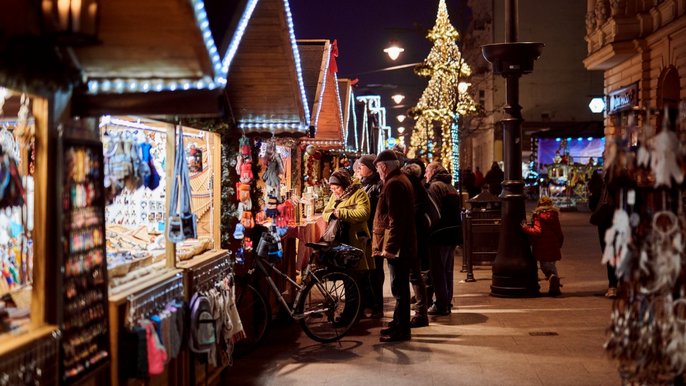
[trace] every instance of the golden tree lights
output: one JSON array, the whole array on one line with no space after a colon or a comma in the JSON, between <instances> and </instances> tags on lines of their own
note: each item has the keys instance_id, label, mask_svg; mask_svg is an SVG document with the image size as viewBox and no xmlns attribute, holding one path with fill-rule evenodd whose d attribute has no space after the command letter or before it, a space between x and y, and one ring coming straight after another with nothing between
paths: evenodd
<instances>
[{"instance_id":1,"label":"golden tree lights","mask_svg":"<svg viewBox=\"0 0 686 386\"><path fill-rule=\"evenodd\" d=\"M409 156L414 157L424 157L430 160L436 158L453 174L456 181L459 162L457 126L459 116L476 111L476 107L473 100L467 93L468 84L459 82L471 74L470 68L463 60L456 42L460 35L450 22L445 0L440 0L436 23L426 37L433 42L432 49L424 62L416 67L415 71L418 75L430 78L427 88L423 92L416 106L411 109L409 114L416 120L411 139ZM440 140L440 146L435 146L436 139ZM436 129L441 134L435 138Z\"/></svg>"}]
</instances>

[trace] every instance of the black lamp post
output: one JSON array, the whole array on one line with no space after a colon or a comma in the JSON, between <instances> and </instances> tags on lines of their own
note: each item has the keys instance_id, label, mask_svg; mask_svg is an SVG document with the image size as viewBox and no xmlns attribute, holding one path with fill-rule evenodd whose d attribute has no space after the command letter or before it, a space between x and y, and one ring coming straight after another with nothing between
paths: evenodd
<instances>
[{"instance_id":1,"label":"black lamp post","mask_svg":"<svg viewBox=\"0 0 686 386\"><path fill-rule=\"evenodd\" d=\"M526 236L522 231L520 224L525 218L525 198L523 192L524 182L522 178L521 157L521 107L519 103L519 79L521 75L533 72L533 63L540 55L543 47L543 43L525 42L518 42L518 20L517 0L505 0L506 43L483 45L481 49L486 60L493 64L494 73L502 75L506 80L507 90L505 112L508 116L502 120L505 164L503 188L500 196L503 201L501 229L497 255L492 267L492 276L491 295L503 297L530 297L539 295L536 262L531 254Z\"/></svg>"}]
</instances>

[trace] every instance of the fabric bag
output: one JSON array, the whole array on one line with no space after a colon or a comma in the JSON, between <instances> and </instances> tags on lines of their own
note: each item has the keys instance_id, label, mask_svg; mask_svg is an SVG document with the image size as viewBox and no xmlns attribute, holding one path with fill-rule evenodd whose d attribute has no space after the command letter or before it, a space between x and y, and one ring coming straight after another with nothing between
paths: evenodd
<instances>
[{"instance_id":1,"label":"fabric bag","mask_svg":"<svg viewBox=\"0 0 686 386\"><path fill-rule=\"evenodd\" d=\"M193 239L197 238L197 216L191 211L191 190L189 172L184 151L182 126L179 126L178 141L175 157L174 178L170 204L169 217L167 231L168 240L173 243L177 243L187 239ZM179 205L180 200L180 207L176 207Z\"/></svg>"},{"instance_id":2,"label":"fabric bag","mask_svg":"<svg viewBox=\"0 0 686 386\"><path fill-rule=\"evenodd\" d=\"M190 303L190 319L191 323L190 328L189 348L192 352L201 354L210 352L212 348L217 342L216 333L216 322L213 315L209 299L205 296L196 292L193 296Z\"/></svg>"},{"instance_id":3,"label":"fabric bag","mask_svg":"<svg viewBox=\"0 0 686 386\"><path fill-rule=\"evenodd\" d=\"M337 218L332 218L327 224L326 228L322 235L321 240L328 242L333 242L341 232L342 225L342 221Z\"/></svg>"}]
</instances>

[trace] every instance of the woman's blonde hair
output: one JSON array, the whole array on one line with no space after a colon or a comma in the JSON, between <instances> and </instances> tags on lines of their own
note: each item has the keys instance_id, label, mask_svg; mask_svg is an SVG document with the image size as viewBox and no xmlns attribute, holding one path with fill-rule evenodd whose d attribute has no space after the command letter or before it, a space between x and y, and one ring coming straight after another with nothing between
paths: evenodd
<instances>
[{"instance_id":1,"label":"woman's blonde hair","mask_svg":"<svg viewBox=\"0 0 686 386\"><path fill-rule=\"evenodd\" d=\"M538 206L552 206L553 204L553 202L551 198L547 196L543 196L539 198L538 202Z\"/></svg>"}]
</instances>

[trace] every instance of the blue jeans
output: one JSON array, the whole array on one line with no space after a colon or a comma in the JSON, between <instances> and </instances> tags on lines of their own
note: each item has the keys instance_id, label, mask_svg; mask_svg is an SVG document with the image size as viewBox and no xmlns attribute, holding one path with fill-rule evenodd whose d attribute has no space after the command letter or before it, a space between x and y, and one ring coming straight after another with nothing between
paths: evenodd
<instances>
[{"instance_id":1,"label":"blue jeans","mask_svg":"<svg viewBox=\"0 0 686 386\"><path fill-rule=\"evenodd\" d=\"M555 274L553 275L559 276L558 273L556 266L556 262L555 261L543 262L545 261L541 261L539 262L541 271L543 272L547 280L548 279L549 279L551 275Z\"/></svg>"},{"instance_id":2,"label":"blue jeans","mask_svg":"<svg viewBox=\"0 0 686 386\"><path fill-rule=\"evenodd\" d=\"M453 291L454 261L455 245L431 245L431 272L436 300L435 304L438 309L442 311L450 309L452 305Z\"/></svg>"},{"instance_id":3,"label":"blue jeans","mask_svg":"<svg viewBox=\"0 0 686 386\"><path fill-rule=\"evenodd\" d=\"M392 326L393 324L397 332L401 334L410 333L410 313L411 315L410 300L409 263L406 257L400 257L395 259L388 259L388 264L390 276L391 292L396 302L394 310Z\"/></svg>"}]
</instances>

